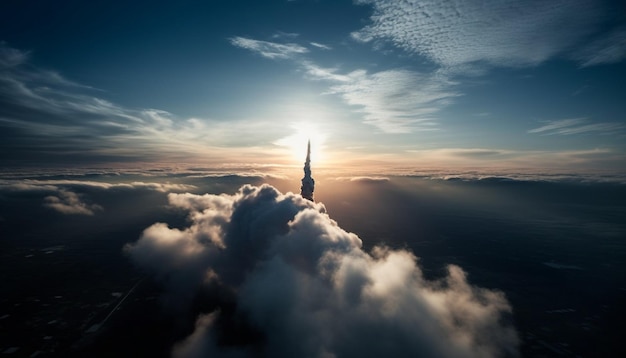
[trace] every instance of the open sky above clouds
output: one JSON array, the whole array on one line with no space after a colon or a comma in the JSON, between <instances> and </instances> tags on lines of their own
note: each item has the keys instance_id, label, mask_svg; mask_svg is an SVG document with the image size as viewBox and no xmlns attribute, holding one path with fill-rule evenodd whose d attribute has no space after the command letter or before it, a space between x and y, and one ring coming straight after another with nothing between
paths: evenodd
<instances>
[{"instance_id":1,"label":"open sky above clouds","mask_svg":"<svg viewBox=\"0 0 626 358\"><path fill-rule=\"evenodd\" d=\"M626 8L622 2L593 0L543 1L294 1L181 1L176 3L83 1L44 2L38 1L4 2L0 7L0 162L4 166L82 166L145 163L192 163L208 167L226 165L302 165L306 138L312 138L315 165L323 167L369 164L371 168L410 167L560 168L573 171L626 169L626 104L622 78L626 78Z\"/></svg>"}]
</instances>

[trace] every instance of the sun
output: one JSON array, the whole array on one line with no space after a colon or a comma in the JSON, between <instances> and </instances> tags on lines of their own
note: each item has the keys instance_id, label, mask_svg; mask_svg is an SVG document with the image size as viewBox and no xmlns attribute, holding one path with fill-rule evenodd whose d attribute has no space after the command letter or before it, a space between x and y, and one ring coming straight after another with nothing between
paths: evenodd
<instances>
[{"instance_id":1,"label":"sun","mask_svg":"<svg viewBox=\"0 0 626 358\"><path fill-rule=\"evenodd\" d=\"M282 138L274 142L274 144L283 147L290 152L292 159L303 162L306 155L306 146L309 139L311 143L311 161L315 163L320 163L324 161L323 152L324 144L326 139L326 135L322 133L316 125L309 123L295 123L290 126L294 131L294 133L288 136Z\"/></svg>"}]
</instances>

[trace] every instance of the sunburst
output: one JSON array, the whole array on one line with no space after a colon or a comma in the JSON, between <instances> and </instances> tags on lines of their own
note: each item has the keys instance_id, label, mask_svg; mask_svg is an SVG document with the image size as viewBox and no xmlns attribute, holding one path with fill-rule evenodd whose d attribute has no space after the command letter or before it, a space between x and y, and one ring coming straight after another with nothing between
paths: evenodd
<instances>
[{"instance_id":1,"label":"sunburst","mask_svg":"<svg viewBox=\"0 0 626 358\"><path fill-rule=\"evenodd\" d=\"M324 161L323 151L326 135L320 131L318 127L309 123L295 123L290 126L294 131L294 133L288 136L281 138L273 143L279 146L284 147L290 152L293 159L299 161L304 161L306 153L306 146L308 141L311 140L311 160L318 164Z\"/></svg>"}]
</instances>

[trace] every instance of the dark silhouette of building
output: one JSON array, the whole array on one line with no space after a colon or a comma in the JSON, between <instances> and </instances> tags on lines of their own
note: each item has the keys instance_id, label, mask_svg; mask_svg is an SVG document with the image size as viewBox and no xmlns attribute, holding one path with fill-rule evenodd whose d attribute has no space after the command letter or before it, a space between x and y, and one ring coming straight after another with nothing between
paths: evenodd
<instances>
[{"instance_id":1,"label":"dark silhouette of building","mask_svg":"<svg viewBox=\"0 0 626 358\"><path fill-rule=\"evenodd\" d=\"M307 153L306 160L304 164L304 177L302 178L301 195L302 197L311 201L314 201L313 195L315 182L311 176L310 159L310 139L307 146Z\"/></svg>"}]
</instances>

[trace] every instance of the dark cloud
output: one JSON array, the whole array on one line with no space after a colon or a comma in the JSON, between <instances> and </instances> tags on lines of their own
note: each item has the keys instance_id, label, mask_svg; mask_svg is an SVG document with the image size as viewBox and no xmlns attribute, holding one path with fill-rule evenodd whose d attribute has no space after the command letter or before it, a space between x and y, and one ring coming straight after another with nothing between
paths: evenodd
<instances>
[{"instance_id":1,"label":"dark cloud","mask_svg":"<svg viewBox=\"0 0 626 358\"><path fill-rule=\"evenodd\" d=\"M64 214L93 215L95 211L103 210L101 206L96 204L88 204L84 202L78 194L68 191L62 190L55 196L47 196L44 200L45 206L55 210Z\"/></svg>"},{"instance_id":2,"label":"dark cloud","mask_svg":"<svg viewBox=\"0 0 626 358\"><path fill-rule=\"evenodd\" d=\"M188 227L170 228L166 223L156 223L146 229L136 243L126 245L125 250L135 263L153 273L166 284L168 298L175 301L179 312L186 310L197 315L195 331L172 350L175 357L223 356L318 357L390 356L423 357L489 357L517 355L518 338L515 329L505 320L512 309L502 293L470 285L461 267L450 265L444 278L430 280L425 278L415 256L409 251L377 247L369 254L362 250L360 237L343 230L328 216L324 205L306 200L295 194L282 194L268 184L258 187L245 185L234 195L169 194L170 205L190 213ZM199 310L194 301L199 291L219 290L217 305ZM247 337L235 342L225 332L234 326Z\"/></svg>"},{"instance_id":3,"label":"dark cloud","mask_svg":"<svg viewBox=\"0 0 626 358\"><path fill-rule=\"evenodd\" d=\"M40 197L43 202L43 206L64 214L91 216L104 210L103 206L115 205L115 199L111 197L112 192L119 193L130 193L134 191L167 193L171 192L195 190L196 186L182 183L133 181L127 182L115 182L103 181L111 178L111 174L94 174L86 175L75 174L71 175L41 175L32 179L0 179L0 198L7 195L15 198L31 192L35 197ZM94 196L98 204L91 202Z\"/></svg>"}]
</instances>

